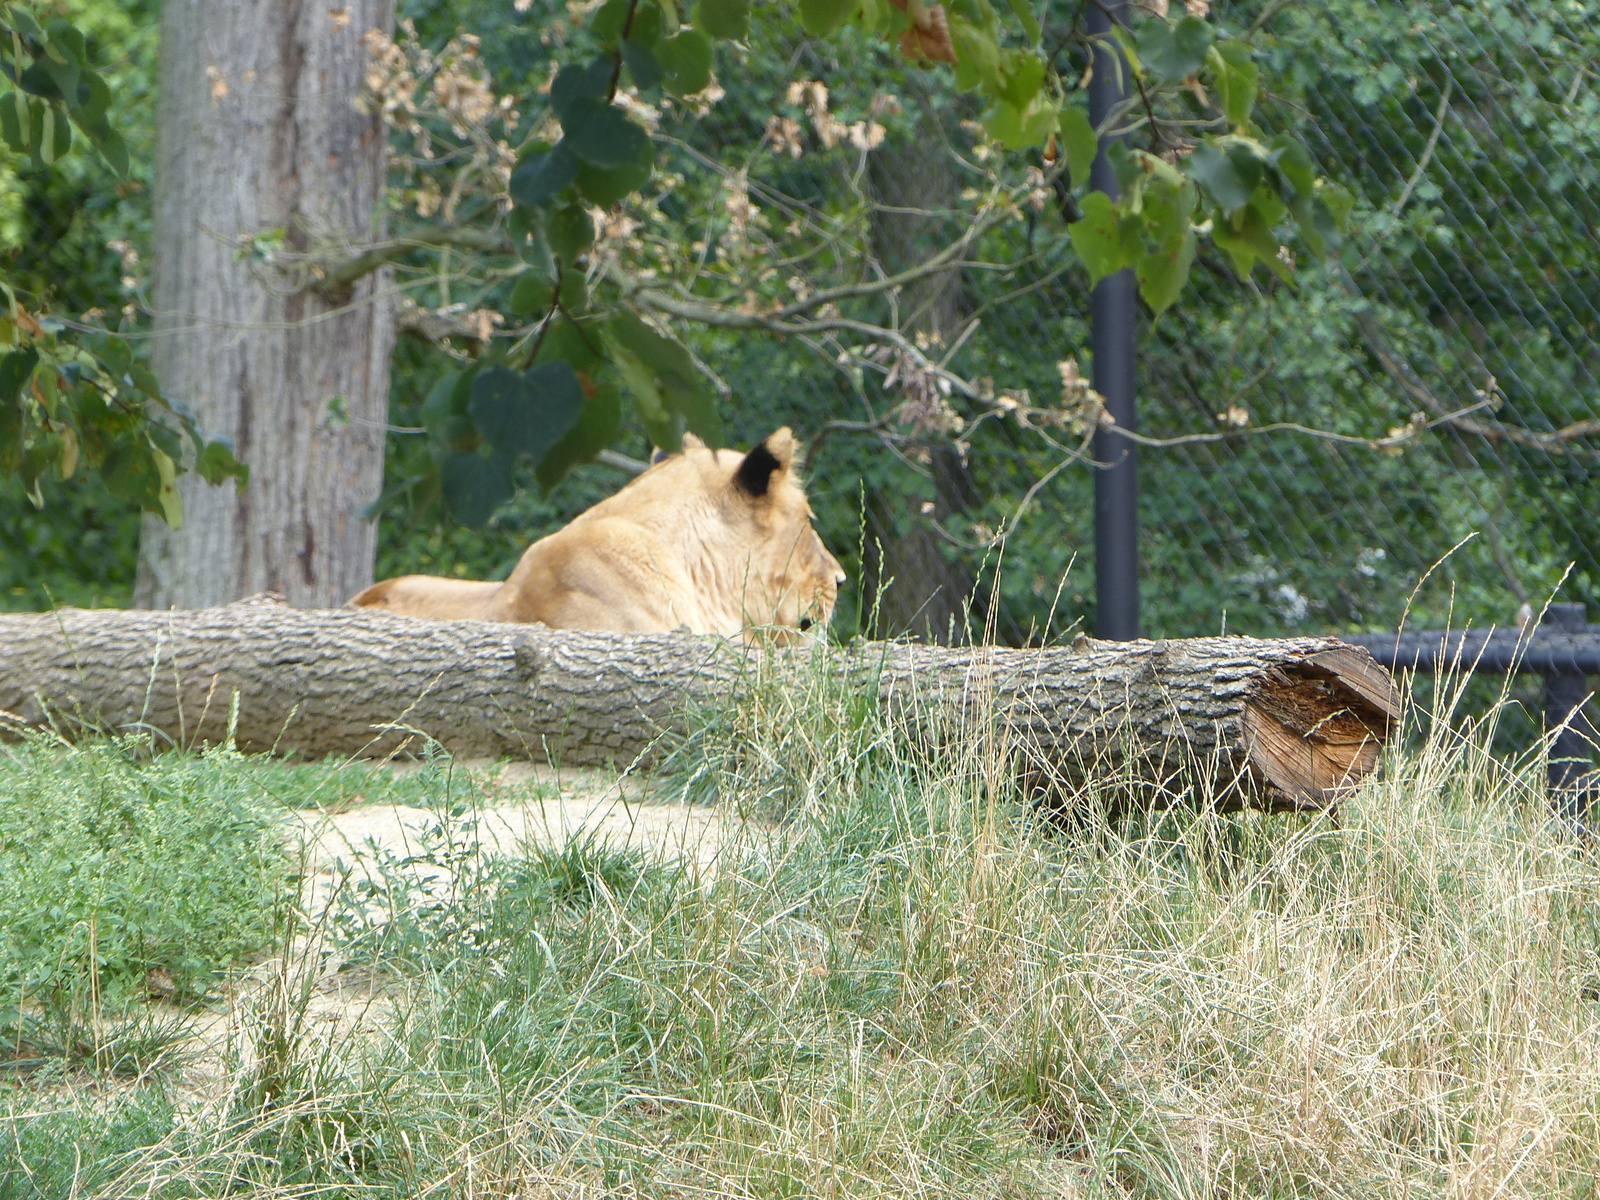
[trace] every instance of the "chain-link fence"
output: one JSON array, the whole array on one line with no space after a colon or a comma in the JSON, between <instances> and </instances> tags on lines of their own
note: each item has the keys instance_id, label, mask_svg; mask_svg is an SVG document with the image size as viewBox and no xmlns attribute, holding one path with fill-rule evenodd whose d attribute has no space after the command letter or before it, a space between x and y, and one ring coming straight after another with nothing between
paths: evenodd
<instances>
[{"instance_id":1,"label":"chain-link fence","mask_svg":"<svg viewBox=\"0 0 1600 1200\"><path fill-rule=\"evenodd\" d=\"M1521 605L1558 597L1600 607L1600 396L1596 334L1600 324L1600 4L1447 3L1442 0L1378 6L1346 0L1220 5L1223 24L1250 36L1266 60L1259 116L1268 131L1291 130L1311 148L1324 175L1356 194L1348 239L1331 261L1298 263L1294 288L1259 273L1242 286L1220 254L1203 250L1183 300L1139 332L1140 432L1168 443L1139 449L1143 627L1149 636L1393 629L1409 606L1412 625L1511 623ZM1088 286L1063 237L1040 222L1012 227L1015 271L965 280L962 319L982 317L963 353L969 369L1051 394L1058 360L1087 346ZM1052 479L1007 544L1010 573L1001 583L1027 612L1048 604L1093 628L1092 468L1079 462ZM1049 464L1003 445L974 451L973 471L983 489L1020 491ZM815 487L825 493L834 477L851 481L839 504L859 507L858 473L818 469ZM1398 447L1375 448L1367 442L1424 423L1434 427ZM752 355L750 378L732 383L771 388L771 362ZM1262 431L1262 426L1291 422L1313 432ZM936 489L924 512L950 507ZM804 372L806 388L833 386Z\"/></svg>"},{"instance_id":2,"label":"chain-link fence","mask_svg":"<svg viewBox=\"0 0 1600 1200\"><path fill-rule=\"evenodd\" d=\"M1198 306L1146 337L1144 407L1150 431L1179 434L1218 412L1362 435L1467 412L1395 454L1300 436L1236 437L1217 445L1146 451L1145 519L1156 565L1166 553L1249 613L1251 628L1394 627L1416 581L1448 554L1421 599L1425 621L1442 621L1453 598L1457 618L1508 623L1523 601L1538 607L1567 575L1562 598L1592 602L1600 585L1600 395L1595 380L1600 255L1595 184L1600 165L1600 103L1592 79L1600 12L1588 5L1461 4L1353 5L1332 3L1288 6L1265 23L1280 43L1314 49L1319 68L1293 96L1273 97L1266 119L1293 127L1312 148L1324 170L1359 196L1349 241L1337 263L1305 273L1299 294L1280 291L1235 311L1231 328L1203 329ZM1149 624L1163 627L1185 606L1158 577L1151 580Z\"/></svg>"}]
</instances>

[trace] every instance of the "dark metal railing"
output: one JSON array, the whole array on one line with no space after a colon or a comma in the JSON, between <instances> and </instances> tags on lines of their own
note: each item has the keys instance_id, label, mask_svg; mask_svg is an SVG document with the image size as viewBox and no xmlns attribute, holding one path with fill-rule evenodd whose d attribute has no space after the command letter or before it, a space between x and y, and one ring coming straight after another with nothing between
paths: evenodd
<instances>
[{"instance_id":1,"label":"dark metal railing","mask_svg":"<svg viewBox=\"0 0 1600 1200\"><path fill-rule=\"evenodd\" d=\"M1584 825L1592 801L1600 790L1600 782L1589 758L1596 736L1582 709L1591 692L1587 677L1600 674L1600 625L1589 624L1583 604L1550 604L1540 625L1527 631L1517 629L1453 632L1415 631L1392 634L1345 635L1344 640L1367 649L1382 664L1392 670L1459 671L1500 674L1516 671L1543 675L1545 729L1557 731L1549 750L1548 782L1559 815L1578 826Z\"/></svg>"}]
</instances>

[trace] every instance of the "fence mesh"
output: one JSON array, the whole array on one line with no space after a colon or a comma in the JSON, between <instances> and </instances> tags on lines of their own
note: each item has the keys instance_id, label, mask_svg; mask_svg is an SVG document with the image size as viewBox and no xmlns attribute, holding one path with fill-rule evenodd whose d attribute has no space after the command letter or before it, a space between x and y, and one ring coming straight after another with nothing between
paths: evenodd
<instances>
[{"instance_id":1,"label":"fence mesh","mask_svg":"<svg viewBox=\"0 0 1600 1200\"><path fill-rule=\"evenodd\" d=\"M1251 31L1278 90L1264 94L1257 112L1267 132L1294 131L1312 150L1323 174L1356 194L1349 235L1336 259L1299 264L1293 289L1259 273L1243 287L1216 251L1203 252L1180 305L1140 330L1138 400L1142 433L1176 443L1139 450L1143 628L1149 636L1393 629L1409 607L1412 625L1509 623L1524 602L1600 600L1600 391L1595 381L1600 310L1600 101L1593 64L1600 61L1600 3L1364 3L1315 1L1216 5L1227 28ZM1009 231L1013 272L964 280L964 314L981 314L982 328L964 348L965 364L1048 394L1058 386L1054 362L1087 346L1088 285L1060 234L1017 225ZM1059 570L1075 563L1059 611L1093 626L1092 472L1081 463L1055 477L1013 536L1014 558L1032 565L1002 586L1050 599ZM1364 440L1462 413L1393 451L1260 427L1279 421ZM1005 446L975 449L974 472L1024 485L1041 463ZM729 382L770 389L772 363L749 355ZM809 370L792 380L804 393L844 387ZM856 484L837 503L858 505Z\"/></svg>"},{"instance_id":2,"label":"fence mesh","mask_svg":"<svg viewBox=\"0 0 1600 1200\"><path fill-rule=\"evenodd\" d=\"M1476 535L1444 562L1421 601L1425 617L1439 621L1452 596L1459 616L1507 623L1522 602L1547 598L1569 568L1563 598L1592 601L1598 582L1595 349L1597 233L1594 187L1597 102L1590 78L1599 26L1584 5L1489 4L1388 6L1296 5L1282 11L1267 25L1279 39L1316 47L1322 68L1299 94L1269 104L1266 120L1294 128L1312 148L1324 170L1359 196L1350 239L1338 261L1308 272L1299 294L1264 295L1230 332L1197 328L1195 309L1146 337L1144 406L1152 430L1178 433L1227 400L1263 418L1363 434L1493 403L1390 456L1302 437L1238 438L1204 451L1147 451L1146 526L1153 540L1188 548L1184 566L1251 611L1252 626L1394 627L1415 581L1462 540ZM1149 618L1158 628L1182 608L1156 580Z\"/></svg>"}]
</instances>

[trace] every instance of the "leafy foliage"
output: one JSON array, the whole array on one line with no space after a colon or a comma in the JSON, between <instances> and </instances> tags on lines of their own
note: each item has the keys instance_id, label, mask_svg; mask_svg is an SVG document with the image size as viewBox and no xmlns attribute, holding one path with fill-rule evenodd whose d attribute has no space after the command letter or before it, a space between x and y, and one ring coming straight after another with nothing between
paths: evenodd
<instances>
[{"instance_id":1,"label":"leafy foliage","mask_svg":"<svg viewBox=\"0 0 1600 1200\"><path fill-rule=\"evenodd\" d=\"M0 315L0 470L17 473L35 504L42 505L41 477L52 468L65 480L82 468L102 474L112 494L177 526L183 515L174 479L185 470L194 470L214 485L232 477L242 487L249 474L226 440L208 436L183 406L164 397L154 377L128 340L94 326L71 326L0 280L6 308ZM0 67L10 88L0 93L0 135L13 153L27 156L37 169L53 167L72 146L74 127L120 176L129 173L128 145L109 120L112 90L90 62L87 39L78 27L61 15L42 22L28 3L0 5L0 41L7 42Z\"/></svg>"},{"instance_id":2,"label":"leafy foliage","mask_svg":"<svg viewBox=\"0 0 1600 1200\"><path fill-rule=\"evenodd\" d=\"M1096 210L1087 174L1099 144L1079 85L1091 59L1071 3L1033 4L1062 94L1054 164L1034 150L1006 151L983 126L992 101L952 86L953 70L841 15L821 41L802 22L828 5L751 5L743 43L707 41L706 91L682 100L638 88L625 60L615 102L652 135L651 178L609 208L576 202L576 172L545 195L547 241L509 246L523 204L497 219L494 206L519 166L562 137L542 91L560 66L601 56L591 9L454 0L402 0L408 54L480 40L478 74L517 118L479 128L435 97L462 95L418 71L415 126L397 108L389 227L409 248L393 260L403 293L460 330L433 342L405 338L395 356L379 574L503 575L526 545L610 492L626 477L603 464L561 477L523 455L509 464L511 495L479 529L450 525L439 465L462 449L489 460L467 410L422 412L441 377L487 365L538 327L555 294L554 266L539 257L557 241L582 268L564 296L585 321L625 311L684 345L733 443L748 444L786 421L814 446L808 468L819 527L856 582L863 578L862 496L894 499L884 537L930 532L942 560L973 564L987 596L1000 531L1005 552L993 595L1000 637L1092 624L1092 468L1070 456L1093 406L1068 404L1057 363L1075 355L1086 376L1088 274L1067 217ZM1563 579L1572 598L1600 598L1593 438L1570 441L1571 453L1440 429L1385 451L1261 429L1285 421L1362 440L1411 425L1421 402L1382 365L1400 360L1448 411L1475 405L1487 371L1498 378L1493 430L1540 437L1593 419L1597 202L1596 6L1461 5L1415 0L1391 9L1339 0L1288 6L1219 0L1206 23L1216 32L1194 86L1143 78L1160 137L1140 97L1105 129L1177 169L1195 186L1195 255L1178 302L1140 330L1140 431L1183 444L1141 447L1144 612L1151 634L1394 627L1418 579L1464 537L1483 529L1434 571L1410 610L1416 623L1507 621L1524 591L1538 599ZM99 45L134 161L125 185L95 155L71 154L46 173L13 156L13 190L0 195L0 227L19 245L11 276L73 313L118 293L113 237L142 247L140 177L152 157L153 21L136 4L73 0L71 14ZM0 527L8 604L112 598L131 581L131 524L97 482L47 472L44 511L24 512L9 480ZM1341 244L1319 262L1287 206L1268 250L1242 208L1219 240L1216 200L1180 150L1245 135L1272 153L1279 133L1293 134L1317 162L1311 185L1337 219L1338 182L1356 197ZM803 294L873 282L891 260L877 239L894 222L913 229L908 266L948 247L994 201L1004 216L965 247L948 324L920 319L934 286L843 298L804 335L702 320L767 321ZM569 460L582 463L606 446L647 459L651 442L604 340ZM925 455L954 444L964 456L975 500L952 512ZM884 214L897 203L879 184L897 174L928 185L944 170L954 182L913 194L919 215ZM975 389L923 402L923 367L940 363ZM1015 8L996 4L1008 50L1035 46ZM493 243L431 251L423 239L461 229ZM834 626L854 630L861 589L851 586ZM130 12L144 42L109 32ZM1240 287L1233 248L1248 252L1251 277ZM559 315L545 340L576 342ZM903 332L905 345L844 326Z\"/></svg>"},{"instance_id":3,"label":"leafy foliage","mask_svg":"<svg viewBox=\"0 0 1600 1200\"><path fill-rule=\"evenodd\" d=\"M479 527L512 492L515 462L526 460L547 489L604 447L600 435L632 414L654 444L675 449L685 428L715 446L725 438L717 406L685 342L684 324L790 328L762 317L774 310L797 330L838 319L822 300L785 303L749 286L737 307L695 277L740 262L734 244L653 268L618 245L639 222L632 214L664 203L667 190L702 204L716 193L677 185L689 175L660 171L671 144L657 127L668 113L706 112L724 91L712 81L718 42L795 37L794 15L806 34L848 40L856 57L892 47L903 64L946 71L933 82L979 108L981 129L1001 150L1030 156L1033 191L1068 172L1085 218L1071 227L1071 244L1097 278L1128 266L1136 272L1142 295L1157 313L1177 301L1207 231L1245 277L1258 260L1287 280L1293 273L1277 227L1289 216L1315 255L1325 251L1347 206L1336 189L1317 180L1304 146L1285 135L1270 143L1251 122L1257 70L1249 48L1196 17L1147 18L1134 33L1118 29L1113 41L1138 92L1096 131L1089 123L1073 57L1044 49L1044 22L1021 0L1002 11L986 0L930 5L904 0L801 4L795 15L725 0L683 9L669 0L606 0L580 30L565 34L542 96L515 84L495 113L543 108L498 185L490 174L450 184L424 175L417 212L428 217L448 189L460 214L463 181L498 200L455 226L503 225L511 256L490 256L476 277L510 280L494 318L514 317L441 380L424 410L438 480L407 489L413 505L437 495L461 522ZM461 50L430 56L401 44L382 49L390 61L420 64L390 72L370 99L422 143L442 133L438 116L459 127L459 112L425 113L423 66L435 70L433 95L451 93L440 81ZM809 114L826 149L844 141L868 150L886 135L876 118L848 125L828 112L825 86L789 79L790 102ZM1120 189L1116 200L1087 188L1099 136L1126 129L1137 104L1173 115L1150 119L1151 150L1109 142ZM850 264L840 256L839 225L805 228L802 221L763 249L775 261ZM971 209L974 221L1014 210L1018 165L996 159ZM738 238L754 206L743 178L713 170L735 189L723 202ZM528 370L565 363L584 398L574 418L568 386L533 385ZM798 154L799 123L774 117L762 141ZM1053 30L1085 56L1094 46L1075 25ZM865 348L881 312L856 318L857 346ZM1179 115L1209 131L1197 142L1186 136ZM863 297L889 289L866 283Z\"/></svg>"},{"instance_id":4,"label":"leafy foliage","mask_svg":"<svg viewBox=\"0 0 1600 1200\"><path fill-rule=\"evenodd\" d=\"M272 915L288 865L275 825L275 809L262 801L244 761L222 752L148 760L148 747L133 741L93 743L69 750L50 737L37 736L0 754L0 786L8 800L0 809L0 1028L14 1045L19 1007L63 1017L88 1013L91 1003L114 1010L150 993L192 998L205 995L225 969L265 947L273 936Z\"/></svg>"}]
</instances>

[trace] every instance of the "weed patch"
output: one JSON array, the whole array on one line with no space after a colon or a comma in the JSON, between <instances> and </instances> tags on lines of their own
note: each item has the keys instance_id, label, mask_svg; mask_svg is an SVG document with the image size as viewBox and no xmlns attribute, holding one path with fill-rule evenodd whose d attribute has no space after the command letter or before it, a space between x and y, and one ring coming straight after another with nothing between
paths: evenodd
<instances>
[{"instance_id":1,"label":"weed patch","mask_svg":"<svg viewBox=\"0 0 1600 1200\"><path fill-rule=\"evenodd\" d=\"M241 758L222 752L149 758L135 740L101 741L70 748L38 736L0 751L0 1058L95 1060L136 1072L168 1038L144 1016L112 1035L92 1028L102 1016L126 1014L137 1001L152 995L181 1001L203 997L229 968L263 952L273 942L276 914L295 899L298 883L281 841L275 809L262 801Z\"/></svg>"}]
</instances>

